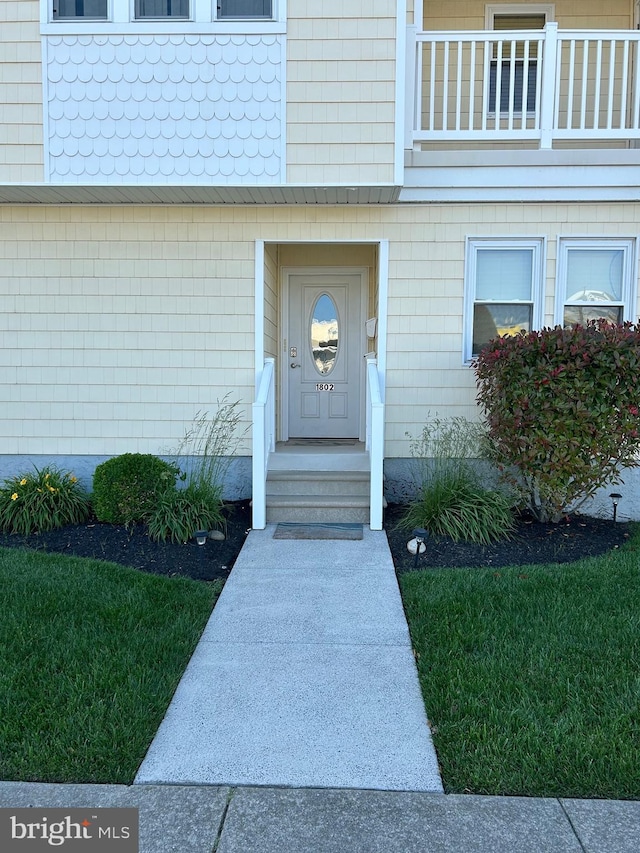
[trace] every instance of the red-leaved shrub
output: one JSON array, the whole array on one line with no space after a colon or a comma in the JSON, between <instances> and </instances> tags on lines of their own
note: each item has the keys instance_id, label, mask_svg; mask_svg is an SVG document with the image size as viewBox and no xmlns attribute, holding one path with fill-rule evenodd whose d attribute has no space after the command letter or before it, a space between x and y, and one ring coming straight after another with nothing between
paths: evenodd
<instances>
[{"instance_id":1,"label":"red-leaved shrub","mask_svg":"<svg viewBox=\"0 0 640 853\"><path fill-rule=\"evenodd\" d=\"M524 505L541 521L558 519L568 507L581 503L603 485L620 483L623 468L639 465L637 457L640 446L640 327L629 323L615 325L601 320L570 328L557 327L493 339L474 361L478 390L478 401L486 414L491 454L507 480L519 491Z\"/></svg>"}]
</instances>

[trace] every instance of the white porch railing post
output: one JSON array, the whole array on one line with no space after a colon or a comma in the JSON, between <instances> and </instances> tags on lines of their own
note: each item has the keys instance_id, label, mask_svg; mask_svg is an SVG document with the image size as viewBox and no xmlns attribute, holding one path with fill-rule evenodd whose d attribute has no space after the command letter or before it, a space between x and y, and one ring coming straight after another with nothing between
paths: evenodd
<instances>
[{"instance_id":1,"label":"white porch railing post","mask_svg":"<svg viewBox=\"0 0 640 853\"><path fill-rule=\"evenodd\" d=\"M417 30L416 26L408 26L406 37L406 74L405 107L405 136L404 149L412 149L415 130L421 129L418 120L417 92L420 88L421 75L419 71L418 54L418 48L416 36Z\"/></svg>"},{"instance_id":2,"label":"white porch railing post","mask_svg":"<svg viewBox=\"0 0 640 853\"><path fill-rule=\"evenodd\" d=\"M252 528L257 529L264 529L266 525L266 481L268 469L269 455L275 448L275 395L274 372L275 359L267 358L261 375L255 401L252 406Z\"/></svg>"},{"instance_id":3,"label":"white porch railing post","mask_svg":"<svg viewBox=\"0 0 640 853\"><path fill-rule=\"evenodd\" d=\"M550 22L545 25L545 37L543 46L541 92L540 141L540 148L549 150L552 146L553 140L555 106L557 77L558 26L556 22Z\"/></svg>"},{"instance_id":4,"label":"white porch railing post","mask_svg":"<svg viewBox=\"0 0 640 853\"><path fill-rule=\"evenodd\" d=\"M370 467L370 529L375 530L381 530L383 526L383 491L384 429L384 404L382 400L377 363L376 359L369 359L367 363L367 398L366 447L369 453Z\"/></svg>"}]
</instances>

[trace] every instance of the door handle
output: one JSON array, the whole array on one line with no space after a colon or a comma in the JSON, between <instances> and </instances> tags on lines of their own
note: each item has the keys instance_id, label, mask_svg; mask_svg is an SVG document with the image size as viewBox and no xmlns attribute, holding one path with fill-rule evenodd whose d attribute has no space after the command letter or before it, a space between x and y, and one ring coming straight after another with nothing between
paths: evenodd
<instances>
[{"instance_id":1,"label":"door handle","mask_svg":"<svg viewBox=\"0 0 640 853\"><path fill-rule=\"evenodd\" d=\"M293 368L297 368L301 366L299 363L291 363L290 366L293 370Z\"/></svg>"}]
</instances>

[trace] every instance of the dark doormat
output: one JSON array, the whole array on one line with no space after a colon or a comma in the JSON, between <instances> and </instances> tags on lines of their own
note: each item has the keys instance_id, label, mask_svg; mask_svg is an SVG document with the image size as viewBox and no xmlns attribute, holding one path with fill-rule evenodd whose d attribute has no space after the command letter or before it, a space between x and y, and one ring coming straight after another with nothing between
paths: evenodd
<instances>
[{"instance_id":1,"label":"dark doormat","mask_svg":"<svg viewBox=\"0 0 640 853\"><path fill-rule=\"evenodd\" d=\"M336 523L332 524L278 523L274 535L273 539L304 540L361 540L363 536L363 525L355 523L351 524Z\"/></svg>"},{"instance_id":2,"label":"dark doormat","mask_svg":"<svg viewBox=\"0 0 640 853\"><path fill-rule=\"evenodd\" d=\"M290 446L300 446L304 447L311 446L329 447L334 446L354 446L359 443L357 439L289 439L286 444Z\"/></svg>"}]
</instances>

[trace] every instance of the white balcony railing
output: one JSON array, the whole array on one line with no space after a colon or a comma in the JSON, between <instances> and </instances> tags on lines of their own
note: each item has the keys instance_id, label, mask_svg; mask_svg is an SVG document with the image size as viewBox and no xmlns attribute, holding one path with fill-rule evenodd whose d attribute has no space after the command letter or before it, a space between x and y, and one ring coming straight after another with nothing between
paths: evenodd
<instances>
[{"instance_id":1,"label":"white balcony railing","mask_svg":"<svg viewBox=\"0 0 640 853\"><path fill-rule=\"evenodd\" d=\"M426 142L537 140L540 148L551 148L555 140L640 140L640 68L639 53L640 31L558 30L556 23L548 23L544 30L433 32L409 32L408 44L411 67L406 78L413 90L407 100L411 113L408 120L409 145L418 147Z\"/></svg>"},{"instance_id":2,"label":"white balcony railing","mask_svg":"<svg viewBox=\"0 0 640 853\"><path fill-rule=\"evenodd\" d=\"M256 394L256 398L252 406L253 430L252 475L253 486L252 497L252 526L256 529L264 529L266 525L266 480L270 453L275 450L275 362L273 358L266 358Z\"/></svg>"}]
</instances>

